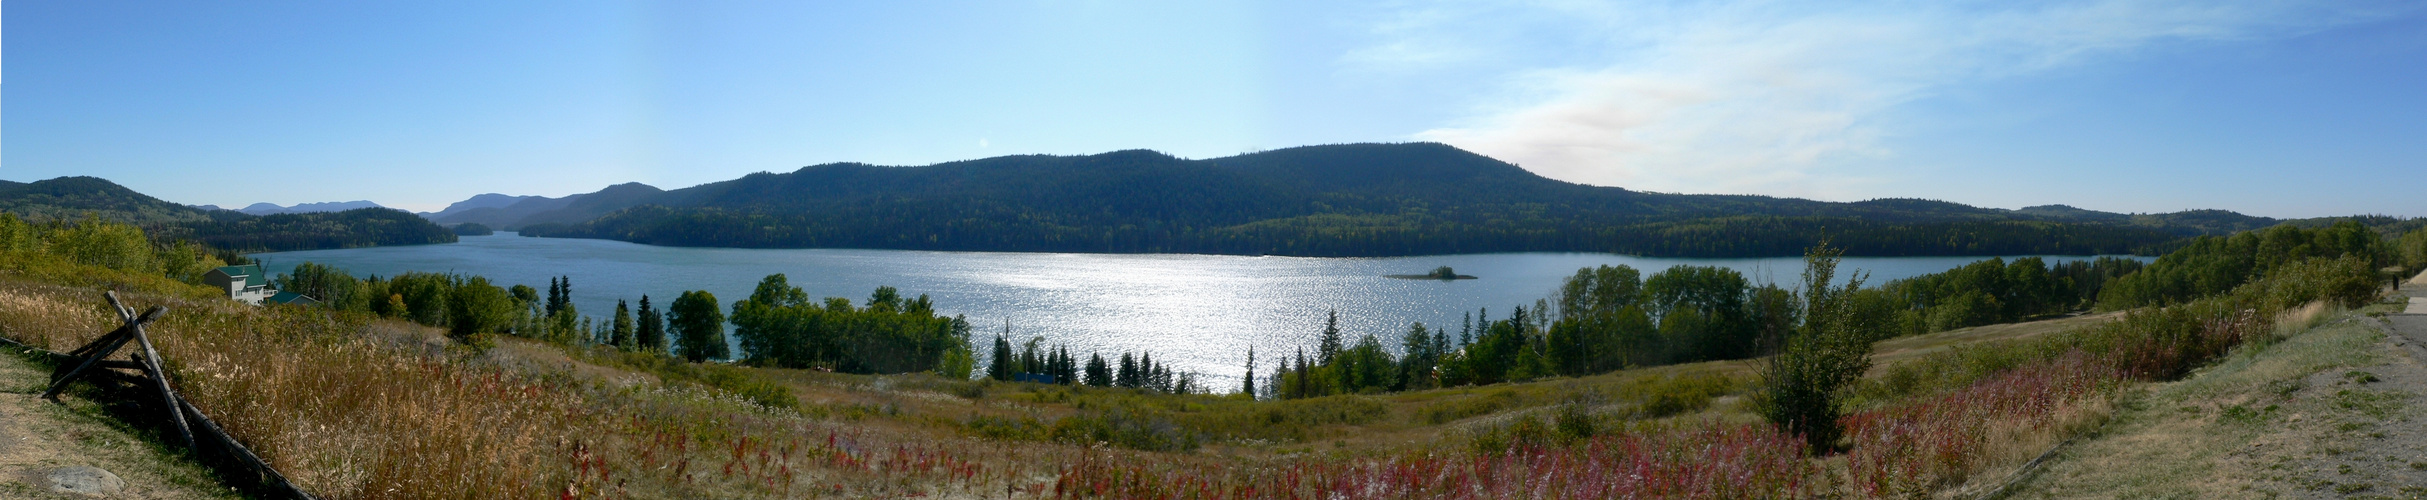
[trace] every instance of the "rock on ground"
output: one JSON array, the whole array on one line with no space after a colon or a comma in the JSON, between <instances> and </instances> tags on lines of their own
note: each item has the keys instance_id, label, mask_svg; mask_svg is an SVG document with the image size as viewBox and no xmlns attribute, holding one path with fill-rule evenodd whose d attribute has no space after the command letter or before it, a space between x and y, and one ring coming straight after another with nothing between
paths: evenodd
<instances>
[{"instance_id":1,"label":"rock on ground","mask_svg":"<svg viewBox=\"0 0 2427 500\"><path fill-rule=\"evenodd\" d=\"M104 496L118 493L125 488L125 482L115 474L102 468L87 466L71 466L54 469L45 474L45 478L51 491L56 493L75 494L91 496Z\"/></svg>"}]
</instances>

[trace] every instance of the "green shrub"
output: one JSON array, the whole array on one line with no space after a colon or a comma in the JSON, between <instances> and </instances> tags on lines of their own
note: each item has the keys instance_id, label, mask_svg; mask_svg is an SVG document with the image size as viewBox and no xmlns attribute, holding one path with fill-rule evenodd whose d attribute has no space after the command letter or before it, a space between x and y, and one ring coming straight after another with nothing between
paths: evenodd
<instances>
[{"instance_id":1,"label":"green shrub","mask_svg":"<svg viewBox=\"0 0 2427 500\"><path fill-rule=\"evenodd\" d=\"M972 435L989 439L1027 441L1043 441L1049 436L1048 430L1042 423L1030 418L1013 418L982 415L972 418L964 424L965 429Z\"/></svg>"},{"instance_id":2,"label":"green shrub","mask_svg":"<svg viewBox=\"0 0 2427 500\"><path fill-rule=\"evenodd\" d=\"M783 386L752 375L741 368L718 365L696 365L702 368L703 373L699 380L706 385L738 395L757 404L773 408L788 409L796 409L799 405L797 399Z\"/></svg>"},{"instance_id":3,"label":"green shrub","mask_svg":"<svg viewBox=\"0 0 2427 500\"><path fill-rule=\"evenodd\" d=\"M1196 449L1199 443L1196 433L1184 429L1168 420L1117 409L1103 412L1094 412L1062 418L1051 427L1050 434L1054 440L1083 446L1098 443L1144 451L1188 451Z\"/></svg>"},{"instance_id":4,"label":"green shrub","mask_svg":"<svg viewBox=\"0 0 2427 500\"><path fill-rule=\"evenodd\" d=\"M1425 424L1436 425L1490 413L1518 405L1521 401L1514 390L1502 389L1486 393L1448 399L1431 403L1418 410L1418 415Z\"/></svg>"},{"instance_id":5,"label":"green shrub","mask_svg":"<svg viewBox=\"0 0 2427 500\"><path fill-rule=\"evenodd\" d=\"M1829 248L1825 242L1807 252L1805 275L1806 323L1783 339L1780 348L1762 369L1763 390L1754 401L1757 412L1783 432L1801 437L1815 454L1834 449L1842 430L1839 420L1845 411L1842 390L1861 378L1870 367L1871 339L1879 338L1879 324L1859 321L1861 313L1851 295L1862 286L1863 276L1856 275L1840 288L1831 286L1841 250Z\"/></svg>"},{"instance_id":6,"label":"green shrub","mask_svg":"<svg viewBox=\"0 0 2427 500\"><path fill-rule=\"evenodd\" d=\"M1640 400L1636 416L1647 418L1658 418L1706 409L1714 398L1734 391L1739 386L1735 380L1719 375L1681 375L1664 377L1647 377L1629 381L1628 390Z\"/></svg>"}]
</instances>

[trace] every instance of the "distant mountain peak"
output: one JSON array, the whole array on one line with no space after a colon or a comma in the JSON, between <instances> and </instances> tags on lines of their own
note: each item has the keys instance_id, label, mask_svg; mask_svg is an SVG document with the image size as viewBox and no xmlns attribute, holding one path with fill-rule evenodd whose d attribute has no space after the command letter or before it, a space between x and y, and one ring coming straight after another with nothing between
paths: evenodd
<instances>
[{"instance_id":1,"label":"distant mountain peak","mask_svg":"<svg viewBox=\"0 0 2427 500\"><path fill-rule=\"evenodd\" d=\"M338 212L363 208L386 208L373 202L365 200L354 200L356 201L303 203L288 207L266 202L249 205L236 211L253 215L267 215L289 213L305 213Z\"/></svg>"},{"instance_id":2,"label":"distant mountain peak","mask_svg":"<svg viewBox=\"0 0 2427 500\"><path fill-rule=\"evenodd\" d=\"M638 182L626 182L628 183L614 184L602 189L600 192L615 191L663 192L663 190L654 186Z\"/></svg>"},{"instance_id":3,"label":"distant mountain peak","mask_svg":"<svg viewBox=\"0 0 2427 500\"><path fill-rule=\"evenodd\" d=\"M546 199L539 196L515 196L496 193L485 193L473 196L465 200L456 202L437 212L426 212L419 215L433 220L469 210L484 208L502 208L529 199Z\"/></svg>"},{"instance_id":4,"label":"distant mountain peak","mask_svg":"<svg viewBox=\"0 0 2427 500\"><path fill-rule=\"evenodd\" d=\"M1158 151L1149 149L1130 149L1106 152L1087 156L1091 158L1104 159L1142 159L1165 160L1178 160L1178 157Z\"/></svg>"}]
</instances>

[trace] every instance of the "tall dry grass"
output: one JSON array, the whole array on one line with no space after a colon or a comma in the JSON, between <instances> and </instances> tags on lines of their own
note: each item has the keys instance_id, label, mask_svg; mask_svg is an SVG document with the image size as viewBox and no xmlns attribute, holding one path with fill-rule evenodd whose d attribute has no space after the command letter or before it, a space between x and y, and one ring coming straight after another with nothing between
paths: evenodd
<instances>
[{"instance_id":1,"label":"tall dry grass","mask_svg":"<svg viewBox=\"0 0 2427 500\"><path fill-rule=\"evenodd\" d=\"M1203 499L1387 499L1420 498L1448 499L1755 498L1795 498L1816 494L1815 465L1804 457L1803 442L1762 425L1700 425L1649 432L1602 435L1574 447L1520 446L1492 454L1424 453L1360 460L1315 457L1223 468L1206 468L1168 460L1145 460L1089 454L1063 470L1049 491L1058 498Z\"/></svg>"},{"instance_id":2,"label":"tall dry grass","mask_svg":"<svg viewBox=\"0 0 2427 500\"><path fill-rule=\"evenodd\" d=\"M131 292L129 301L140 307L166 305L171 311L148 329L181 393L300 486L328 498L710 498L793 498L807 491L860 496L894 496L980 490L1040 474L1012 475L1010 467L983 465L960 442L871 434L849 426L762 407L729 393L685 385L617 383L579 377L567 372L511 369L529 366L451 345L435 330L405 323L307 308L246 306L227 301ZM113 327L96 289L47 285L0 276L0 333L38 347L66 351ZM1030 463L978 453L990 463Z\"/></svg>"},{"instance_id":3,"label":"tall dry grass","mask_svg":"<svg viewBox=\"0 0 2427 500\"><path fill-rule=\"evenodd\" d=\"M1919 498L1961 483L1985 469L2024 462L2046 448L2105 419L2111 390L2125 377L2113 363L2080 351L2072 351L2060 358L2001 373L1962 389L1898 406L1849 416L1846 421L1853 447L1846 455L1851 489L1866 497Z\"/></svg>"}]
</instances>

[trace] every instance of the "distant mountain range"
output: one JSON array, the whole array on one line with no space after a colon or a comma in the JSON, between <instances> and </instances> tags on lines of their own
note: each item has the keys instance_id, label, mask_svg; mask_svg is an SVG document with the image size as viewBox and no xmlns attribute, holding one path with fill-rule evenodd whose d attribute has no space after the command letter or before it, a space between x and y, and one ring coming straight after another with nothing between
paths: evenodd
<instances>
[{"instance_id":1,"label":"distant mountain range","mask_svg":"<svg viewBox=\"0 0 2427 500\"><path fill-rule=\"evenodd\" d=\"M441 224L477 223L530 236L601 238L660 245L774 248L868 248L987 251L1158 252L1320 256L1379 256L1524 251L1567 251L1698 257L1790 256L1825 238L1856 256L2147 253L2164 251L2189 236L2230 233L2280 224L2323 225L2340 218L2280 220L2217 210L2122 215L2055 204L2007 210L1920 199L1882 199L1845 203L1746 195L1682 195L1582 185L1547 179L1510 164L1438 143L1316 145L1194 161L1140 149L1081 156L1007 156L907 168L837 162L666 191L636 182L558 198L483 194L418 217L385 207L261 216L168 203L92 177L66 177L31 183L0 181L0 210L31 218L74 220L87 214L144 225L163 237L191 237L231 250L280 250L455 241ZM350 202L248 207L293 212L376 204ZM2374 226L2418 225L2427 219L2358 218Z\"/></svg>"},{"instance_id":2,"label":"distant mountain range","mask_svg":"<svg viewBox=\"0 0 2427 500\"><path fill-rule=\"evenodd\" d=\"M268 215L288 213L309 213L336 212L364 208L386 208L370 201L356 200L358 201L339 202L303 203L290 207L286 207L271 203L256 203L234 211L252 215ZM230 210L214 205L196 205L193 207L207 210Z\"/></svg>"},{"instance_id":3,"label":"distant mountain range","mask_svg":"<svg viewBox=\"0 0 2427 500\"><path fill-rule=\"evenodd\" d=\"M262 216L227 210L207 209L163 201L97 177L62 177L29 183L0 181L0 211L37 221L77 221L89 216L142 226L157 239L192 239L218 248L237 251L273 251L454 242L457 236L446 229L404 211L377 207L330 212L285 213ZM344 204L303 204L296 208Z\"/></svg>"},{"instance_id":4,"label":"distant mountain range","mask_svg":"<svg viewBox=\"0 0 2427 500\"><path fill-rule=\"evenodd\" d=\"M1142 149L1081 156L1007 156L907 168L837 162L672 190L632 182L559 198L486 194L425 216L441 223L475 222L532 236L603 238L662 245L748 247L838 247L952 250L1199 253L1368 256L1511 251L1584 251L1676 256L1793 256L1825 235L1857 255L2089 254L2157 251L2181 237L2262 228L2284 221L2220 211L2125 215L2054 205L2007 210L1920 199L1886 199L1841 203L1761 196L1664 194L1575 184L1543 178L1513 165L1439 143L1310 146L1192 161Z\"/></svg>"}]
</instances>

